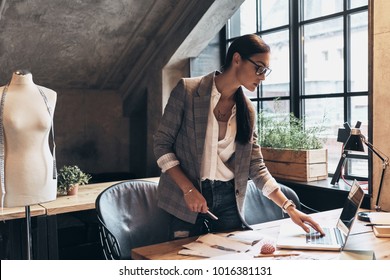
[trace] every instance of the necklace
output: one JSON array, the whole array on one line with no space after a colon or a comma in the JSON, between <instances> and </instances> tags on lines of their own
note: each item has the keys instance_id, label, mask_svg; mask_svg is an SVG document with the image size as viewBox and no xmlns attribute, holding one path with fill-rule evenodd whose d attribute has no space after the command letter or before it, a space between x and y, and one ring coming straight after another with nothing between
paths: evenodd
<instances>
[{"instance_id":1,"label":"necklace","mask_svg":"<svg viewBox=\"0 0 390 280\"><path fill-rule=\"evenodd\" d=\"M224 119L227 114L227 112L223 114L220 110L218 110L217 115L217 120L221 120L220 121Z\"/></svg>"}]
</instances>

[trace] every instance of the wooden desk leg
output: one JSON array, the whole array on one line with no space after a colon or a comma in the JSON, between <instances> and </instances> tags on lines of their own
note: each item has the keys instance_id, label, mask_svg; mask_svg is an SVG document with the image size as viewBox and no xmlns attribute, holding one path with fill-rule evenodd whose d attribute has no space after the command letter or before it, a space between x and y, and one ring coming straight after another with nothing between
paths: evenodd
<instances>
[{"instance_id":1,"label":"wooden desk leg","mask_svg":"<svg viewBox=\"0 0 390 280\"><path fill-rule=\"evenodd\" d=\"M51 216L47 216L47 223L48 253L48 259L57 260L59 259L58 237L58 233L57 216L55 215L49 215Z\"/></svg>"}]
</instances>

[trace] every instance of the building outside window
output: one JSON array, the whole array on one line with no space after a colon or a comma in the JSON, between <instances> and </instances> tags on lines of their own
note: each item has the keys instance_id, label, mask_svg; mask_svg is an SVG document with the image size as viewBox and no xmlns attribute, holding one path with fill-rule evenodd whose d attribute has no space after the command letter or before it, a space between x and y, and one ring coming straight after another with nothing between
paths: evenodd
<instances>
[{"instance_id":1,"label":"building outside window","mask_svg":"<svg viewBox=\"0 0 390 280\"><path fill-rule=\"evenodd\" d=\"M357 121L362 121L362 133L368 137L368 98L369 94L368 79L368 0L246 0L228 22L225 29L226 35L226 47L237 37L244 34L255 33L261 36L271 47L271 57L270 66L272 72L255 92L245 92L259 112L262 111L276 116L291 113L305 120L305 126L309 127L320 122L324 122L325 129L322 135L328 152L328 169L331 176L334 172L341 155L342 143L337 142L338 129L347 121L353 128ZM368 178L368 167L367 152L361 158L348 160L344 170L345 176Z\"/></svg>"}]
</instances>

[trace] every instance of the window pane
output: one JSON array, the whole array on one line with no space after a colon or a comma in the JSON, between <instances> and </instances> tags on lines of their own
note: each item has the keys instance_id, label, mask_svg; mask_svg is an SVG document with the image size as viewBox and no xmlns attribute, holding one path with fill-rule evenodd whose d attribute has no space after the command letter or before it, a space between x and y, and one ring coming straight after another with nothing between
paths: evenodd
<instances>
[{"instance_id":1,"label":"window pane","mask_svg":"<svg viewBox=\"0 0 390 280\"><path fill-rule=\"evenodd\" d=\"M350 8L354 8L363 6L368 5L368 0L350 0Z\"/></svg>"},{"instance_id":2,"label":"window pane","mask_svg":"<svg viewBox=\"0 0 390 280\"><path fill-rule=\"evenodd\" d=\"M289 102L288 100L274 100L270 101L265 101L261 102L261 107L262 105L261 111L265 113L266 115L283 116L283 117L289 114L290 111Z\"/></svg>"},{"instance_id":3,"label":"window pane","mask_svg":"<svg viewBox=\"0 0 390 280\"><path fill-rule=\"evenodd\" d=\"M264 107L260 110L265 118L266 119L272 119L272 123L274 121L282 121L286 119L289 115L289 101L287 100L274 100L272 101L265 101L260 104ZM265 138L267 134L263 134L261 130L262 128L261 118L259 116L258 121L258 125L260 126L260 130L258 132L258 136L260 141L260 145L267 146L273 145L272 144L274 139L269 138Z\"/></svg>"},{"instance_id":4,"label":"window pane","mask_svg":"<svg viewBox=\"0 0 390 280\"><path fill-rule=\"evenodd\" d=\"M369 142L368 135L368 96L359 96L355 97L351 97L351 121L350 126L354 128L359 120L361 123L361 127L360 125L361 132L367 139ZM368 159L349 159L346 164L345 169L345 175L348 176L368 178ZM368 155L368 149L364 144L364 152L353 152L354 154L361 155Z\"/></svg>"},{"instance_id":5,"label":"window pane","mask_svg":"<svg viewBox=\"0 0 390 280\"><path fill-rule=\"evenodd\" d=\"M257 113L259 111L258 104L258 102L257 101L253 101L251 102L253 106ZM257 124L256 125L257 127Z\"/></svg>"},{"instance_id":6,"label":"window pane","mask_svg":"<svg viewBox=\"0 0 390 280\"><path fill-rule=\"evenodd\" d=\"M351 24L351 51L350 55L351 59L351 68L350 91L368 91L368 12L361 13L355 14L350 16Z\"/></svg>"},{"instance_id":7,"label":"window pane","mask_svg":"<svg viewBox=\"0 0 390 280\"><path fill-rule=\"evenodd\" d=\"M263 36L264 41L270 46L271 50L270 67L272 71L270 75L266 77L265 81L262 82L262 97L273 97L290 96L290 89L289 85L290 81L290 74L289 33L287 29L283 31L273 33Z\"/></svg>"},{"instance_id":8,"label":"window pane","mask_svg":"<svg viewBox=\"0 0 390 280\"><path fill-rule=\"evenodd\" d=\"M259 23L260 27L259 30L264 30L289 24L289 4L288 0L262 0L260 8L260 19Z\"/></svg>"},{"instance_id":9,"label":"window pane","mask_svg":"<svg viewBox=\"0 0 390 280\"><path fill-rule=\"evenodd\" d=\"M229 31L228 38L237 37L245 34L256 33L256 0L246 0L231 18L229 21Z\"/></svg>"},{"instance_id":10,"label":"window pane","mask_svg":"<svg viewBox=\"0 0 390 280\"><path fill-rule=\"evenodd\" d=\"M324 119L324 124L325 128L321 136L325 142L325 146L328 150L328 169L330 173L334 172L337 166L341 153L342 143L337 142L338 128L343 127L343 117L344 113L343 106L343 98L322 98L320 99L310 99L304 100L304 107L305 125L308 127L321 123Z\"/></svg>"},{"instance_id":11,"label":"window pane","mask_svg":"<svg viewBox=\"0 0 390 280\"><path fill-rule=\"evenodd\" d=\"M304 95L331 93L339 93L343 92L344 70L343 72L344 66L343 51L344 47L343 42L343 22L342 17L313 24L304 25L304 40L303 44L304 50Z\"/></svg>"},{"instance_id":12,"label":"window pane","mask_svg":"<svg viewBox=\"0 0 390 280\"><path fill-rule=\"evenodd\" d=\"M349 158L347 162L344 171L345 176L359 177L368 178L368 159L359 159Z\"/></svg>"},{"instance_id":13,"label":"window pane","mask_svg":"<svg viewBox=\"0 0 390 280\"><path fill-rule=\"evenodd\" d=\"M340 12L343 10L343 0L304 0L303 2L304 16L304 20L306 20L335 13Z\"/></svg>"}]
</instances>

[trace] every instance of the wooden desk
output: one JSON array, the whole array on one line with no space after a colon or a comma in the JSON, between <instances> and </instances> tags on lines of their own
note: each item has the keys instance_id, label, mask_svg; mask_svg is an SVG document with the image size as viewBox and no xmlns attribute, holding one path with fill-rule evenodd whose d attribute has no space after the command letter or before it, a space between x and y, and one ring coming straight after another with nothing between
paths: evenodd
<instances>
[{"instance_id":1,"label":"wooden desk","mask_svg":"<svg viewBox=\"0 0 390 280\"><path fill-rule=\"evenodd\" d=\"M25 218L25 207L14 207L10 208L4 208L0 210L0 221L14 220L15 219ZM30 213L31 217L36 216L43 215L47 214L45 208L39 205L33 205L31 206L30 207Z\"/></svg>"},{"instance_id":2,"label":"wooden desk","mask_svg":"<svg viewBox=\"0 0 390 280\"><path fill-rule=\"evenodd\" d=\"M365 226L366 223L356 220L346 245L345 250L374 250L375 252L376 259L385 260L390 260L390 238L376 238L371 228ZM178 251L182 249L182 245L190 242L196 239L195 237L178 240L152 245L136 248L132 250L132 259L147 260L177 260L204 259L199 257L178 255ZM278 234L279 227L283 220L279 220L252 226L255 230L259 230L259 235L265 235L272 236L276 238ZM313 214L314 218L323 225L328 224L335 224L335 222L340 215L341 209L339 209ZM306 253L325 254L335 254L336 259L340 253L338 252L320 251L305 251Z\"/></svg>"}]
</instances>

